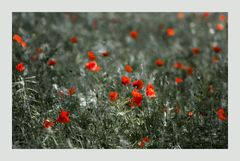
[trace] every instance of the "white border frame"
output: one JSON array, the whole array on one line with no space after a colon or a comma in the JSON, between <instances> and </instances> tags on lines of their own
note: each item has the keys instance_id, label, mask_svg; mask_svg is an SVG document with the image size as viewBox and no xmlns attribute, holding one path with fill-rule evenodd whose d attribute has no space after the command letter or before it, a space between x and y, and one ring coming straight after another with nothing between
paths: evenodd
<instances>
[{"instance_id":1,"label":"white border frame","mask_svg":"<svg viewBox=\"0 0 240 161\"><path fill-rule=\"evenodd\" d=\"M71 160L69 159L97 160L101 159L106 160L152 160L167 160L171 161L176 160L190 160L199 161L208 160L213 161L215 160L222 161L240 158L237 153L240 141L239 128L240 116L239 118L240 108L238 99L240 79L239 78L239 68L240 54L239 47L240 15L237 0L235 5L231 0L226 1L222 0L146 0L85 0L87 1L79 0L9 0L1 3L1 12L0 17L1 23L0 27L1 31L0 40L0 70L1 74L0 93L1 102L0 131L0 138L1 160L8 160L40 161L45 160ZM228 84L229 89L228 92L229 99L228 103L229 123L229 130L228 149L224 150L149 150L18 150L12 149L12 101L11 89L12 75L11 63L12 59L11 55L12 51L12 12L180 12L202 12L206 11L213 12L228 12L229 21L228 58L229 75Z\"/></svg>"}]
</instances>

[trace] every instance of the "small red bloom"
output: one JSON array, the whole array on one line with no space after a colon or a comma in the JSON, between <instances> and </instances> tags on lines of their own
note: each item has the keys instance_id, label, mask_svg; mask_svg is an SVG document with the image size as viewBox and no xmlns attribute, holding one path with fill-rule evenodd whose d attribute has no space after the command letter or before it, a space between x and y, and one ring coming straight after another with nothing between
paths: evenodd
<instances>
[{"instance_id":1,"label":"small red bloom","mask_svg":"<svg viewBox=\"0 0 240 161\"><path fill-rule=\"evenodd\" d=\"M190 67L187 67L186 70L189 75L192 75L193 71L193 69L190 65Z\"/></svg>"},{"instance_id":2,"label":"small red bloom","mask_svg":"<svg viewBox=\"0 0 240 161\"><path fill-rule=\"evenodd\" d=\"M57 122L61 123L65 123L65 124L69 122L70 122L69 113L70 112L65 111L62 109L60 113L58 119L57 117Z\"/></svg>"},{"instance_id":3,"label":"small red bloom","mask_svg":"<svg viewBox=\"0 0 240 161\"><path fill-rule=\"evenodd\" d=\"M142 103L143 97L141 93L137 91L139 90L135 89L132 91L132 96L134 97L130 100L131 104L130 106L133 107L140 106Z\"/></svg>"},{"instance_id":4,"label":"small red bloom","mask_svg":"<svg viewBox=\"0 0 240 161\"><path fill-rule=\"evenodd\" d=\"M148 84L146 90L146 95L149 97L156 97L156 96L153 85L152 84Z\"/></svg>"},{"instance_id":5,"label":"small red bloom","mask_svg":"<svg viewBox=\"0 0 240 161\"><path fill-rule=\"evenodd\" d=\"M218 62L219 62L220 59L219 56L213 56L212 59L212 63L214 64Z\"/></svg>"},{"instance_id":6,"label":"small red bloom","mask_svg":"<svg viewBox=\"0 0 240 161\"><path fill-rule=\"evenodd\" d=\"M220 107L217 111L217 115L220 120L223 121L227 120L227 115L224 110L224 108Z\"/></svg>"},{"instance_id":7,"label":"small red bloom","mask_svg":"<svg viewBox=\"0 0 240 161\"><path fill-rule=\"evenodd\" d=\"M28 47L27 46L26 42L22 39L22 37L17 34L16 33L13 37L13 41L14 40L20 45L24 48Z\"/></svg>"},{"instance_id":8,"label":"small red bloom","mask_svg":"<svg viewBox=\"0 0 240 161\"><path fill-rule=\"evenodd\" d=\"M109 52L107 51L103 52L102 51L102 56L105 57L109 56Z\"/></svg>"},{"instance_id":9,"label":"small red bloom","mask_svg":"<svg viewBox=\"0 0 240 161\"><path fill-rule=\"evenodd\" d=\"M97 65L96 61L91 61L87 63L86 63L85 67L89 70L95 72L97 72L101 70L102 68L101 67Z\"/></svg>"},{"instance_id":10,"label":"small red bloom","mask_svg":"<svg viewBox=\"0 0 240 161\"><path fill-rule=\"evenodd\" d=\"M216 25L216 29L219 31L222 31L224 29L224 25L220 23Z\"/></svg>"},{"instance_id":11,"label":"small red bloom","mask_svg":"<svg viewBox=\"0 0 240 161\"><path fill-rule=\"evenodd\" d=\"M151 141L150 138L146 137L143 137L140 141L140 143L138 144L140 148L144 148L145 144L146 143Z\"/></svg>"},{"instance_id":12,"label":"small red bloom","mask_svg":"<svg viewBox=\"0 0 240 161\"><path fill-rule=\"evenodd\" d=\"M132 86L134 87L138 87L135 89L141 90L143 88L144 84L145 83L141 80L137 80L137 81L132 82Z\"/></svg>"},{"instance_id":13,"label":"small red bloom","mask_svg":"<svg viewBox=\"0 0 240 161\"><path fill-rule=\"evenodd\" d=\"M131 66L127 64L125 67L125 71L129 73L132 73L133 70Z\"/></svg>"},{"instance_id":14,"label":"small red bloom","mask_svg":"<svg viewBox=\"0 0 240 161\"><path fill-rule=\"evenodd\" d=\"M178 84L182 83L183 81L183 79L178 77L175 78L175 83Z\"/></svg>"},{"instance_id":15,"label":"small red bloom","mask_svg":"<svg viewBox=\"0 0 240 161\"><path fill-rule=\"evenodd\" d=\"M24 64L23 63L19 63L16 67L16 70L19 72L23 72L25 68Z\"/></svg>"},{"instance_id":16,"label":"small red bloom","mask_svg":"<svg viewBox=\"0 0 240 161\"><path fill-rule=\"evenodd\" d=\"M76 93L76 87L72 87L68 89L68 95L71 96Z\"/></svg>"},{"instance_id":17,"label":"small red bloom","mask_svg":"<svg viewBox=\"0 0 240 161\"><path fill-rule=\"evenodd\" d=\"M174 66L176 68L181 69L185 69L185 68L184 64L178 61L177 61Z\"/></svg>"},{"instance_id":18,"label":"small red bloom","mask_svg":"<svg viewBox=\"0 0 240 161\"><path fill-rule=\"evenodd\" d=\"M126 76L122 76L121 80L123 85L129 85L131 80L130 78Z\"/></svg>"},{"instance_id":19,"label":"small red bloom","mask_svg":"<svg viewBox=\"0 0 240 161\"><path fill-rule=\"evenodd\" d=\"M167 30L167 34L169 37L173 37L175 34L175 32L173 28L168 28Z\"/></svg>"},{"instance_id":20,"label":"small red bloom","mask_svg":"<svg viewBox=\"0 0 240 161\"><path fill-rule=\"evenodd\" d=\"M41 48L36 48L35 50L37 54L39 54L43 52L43 49Z\"/></svg>"},{"instance_id":21,"label":"small red bloom","mask_svg":"<svg viewBox=\"0 0 240 161\"><path fill-rule=\"evenodd\" d=\"M205 18L208 18L210 14L208 13L210 12L204 12L203 15Z\"/></svg>"},{"instance_id":22,"label":"small red bloom","mask_svg":"<svg viewBox=\"0 0 240 161\"><path fill-rule=\"evenodd\" d=\"M138 32L136 31L132 31L131 30L130 35L133 39L137 39L138 37Z\"/></svg>"},{"instance_id":23,"label":"small red bloom","mask_svg":"<svg viewBox=\"0 0 240 161\"><path fill-rule=\"evenodd\" d=\"M148 137L143 137L141 140L144 142L150 142L150 138Z\"/></svg>"},{"instance_id":24,"label":"small red bloom","mask_svg":"<svg viewBox=\"0 0 240 161\"><path fill-rule=\"evenodd\" d=\"M49 59L48 64L50 66L55 66L57 62L56 61L56 60L52 58L53 59Z\"/></svg>"},{"instance_id":25,"label":"small red bloom","mask_svg":"<svg viewBox=\"0 0 240 161\"><path fill-rule=\"evenodd\" d=\"M218 46L213 46L212 49L215 53L218 53L222 51L222 48Z\"/></svg>"},{"instance_id":26,"label":"small red bloom","mask_svg":"<svg viewBox=\"0 0 240 161\"><path fill-rule=\"evenodd\" d=\"M70 42L73 43L77 43L78 42L77 37L72 37L71 39L70 37Z\"/></svg>"},{"instance_id":27,"label":"small red bloom","mask_svg":"<svg viewBox=\"0 0 240 161\"><path fill-rule=\"evenodd\" d=\"M193 116L193 112L191 110L189 113L188 111L188 116L191 117Z\"/></svg>"},{"instance_id":28,"label":"small red bloom","mask_svg":"<svg viewBox=\"0 0 240 161\"><path fill-rule=\"evenodd\" d=\"M220 21L224 22L225 20L225 16L224 15L220 15L219 18Z\"/></svg>"},{"instance_id":29,"label":"small red bloom","mask_svg":"<svg viewBox=\"0 0 240 161\"><path fill-rule=\"evenodd\" d=\"M89 60L93 61L96 60L96 57L93 51L88 51L88 56Z\"/></svg>"},{"instance_id":30,"label":"small red bloom","mask_svg":"<svg viewBox=\"0 0 240 161\"><path fill-rule=\"evenodd\" d=\"M118 98L118 92L112 91L110 92L109 93L109 100L112 101L116 101Z\"/></svg>"},{"instance_id":31,"label":"small red bloom","mask_svg":"<svg viewBox=\"0 0 240 161\"><path fill-rule=\"evenodd\" d=\"M200 53L200 49L198 48L192 48L192 51L193 55L198 55Z\"/></svg>"},{"instance_id":32,"label":"small red bloom","mask_svg":"<svg viewBox=\"0 0 240 161\"><path fill-rule=\"evenodd\" d=\"M157 59L155 62L156 65L160 67L164 65L165 64L164 60L160 59Z\"/></svg>"},{"instance_id":33,"label":"small red bloom","mask_svg":"<svg viewBox=\"0 0 240 161\"><path fill-rule=\"evenodd\" d=\"M45 129L46 127L46 129L51 127L54 126L54 122L47 119L43 121L45 122L43 123L44 127Z\"/></svg>"}]
</instances>

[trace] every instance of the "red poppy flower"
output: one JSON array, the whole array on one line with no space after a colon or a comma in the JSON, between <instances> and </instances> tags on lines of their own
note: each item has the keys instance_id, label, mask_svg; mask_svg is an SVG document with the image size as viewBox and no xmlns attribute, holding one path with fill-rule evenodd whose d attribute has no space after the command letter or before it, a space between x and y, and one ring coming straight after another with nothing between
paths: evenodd
<instances>
[{"instance_id":1,"label":"red poppy flower","mask_svg":"<svg viewBox=\"0 0 240 161\"><path fill-rule=\"evenodd\" d=\"M116 101L118 98L118 92L112 91L110 92L109 93L109 100L112 101Z\"/></svg>"},{"instance_id":2,"label":"red poppy flower","mask_svg":"<svg viewBox=\"0 0 240 161\"><path fill-rule=\"evenodd\" d=\"M131 80L130 78L126 76L122 76L121 80L123 85L129 85Z\"/></svg>"},{"instance_id":3,"label":"red poppy flower","mask_svg":"<svg viewBox=\"0 0 240 161\"><path fill-rule=\"evenodd\" d=\"M181 69L185 69L185 68L184 64L178 61L177 61L174 66L176 68Z\"/></svg>"},{"instance_id":4,"label":"red poppy flower","mask_svg":"<svg viewBox=\"0 0 240 161\"><path fill-rule=\"evenodd\" d=\"M219 18L220 21L224 22L225 20L225 16L224 15L220 15Z\"/></svg>"},{"instance_id":5,"label":"red poppy flower","mask_svg":"<svg viewBox=\"0 0 240 161\"><path fill-rule=\"evenodd\" d=\"M134 87L138 87L135 89L141 90L143 88L144 84L145 83L141 80L137 80L137 81L132 82L132 86Z\"/></svg>"},{"instance_id":6,"label":"red poppy flower","mask_svg":"<svg viewBox=\"0 0 240 161\"><path fill-rule=\"evenodd\" d=\"M28 47L27 46L26 42L22 39L22 37L17 34L16 33L13 37L13 41L14 40L20 45L24 48Z\"/></svg>"},{"instance_id":7,"label":"red poppy flower","mask_svg":"<svg viewBox=\"0 0 240 161\"><path fill-rule=\"evenodd\" d=\"M184 20L185 16L184 12L178 12L177 14L177 18L180 20Z\"/></svg>"},{"instance_id":8,"label":"red poppy flower","mask_svg":"<svg viewBox=\"0 0 240 161\"><path fill-rule=\"evenodd\" d=\"M152 84L148 84L146 90L146 95L149 97L156 97L156 96L153 85Z\"/></svg>"},{"instance_id":9,"label":"red poppy flower","mask_svg":"<svg viewBox=\"0 0 240 161\"><path fill-rule=\"evenodd\" d=\"M102 51L102 56L105 57L109 56L109 52L107 51L103 52Z\"/></svg>"},{"instance_id":10,"label":"red poppy flower","mask_svg":"<svg viewBox=\"0 0 240 161\"><path fill-rule=\"evenodd\" d=\"M145 144L145 143L150 142L150 138L147 137L143 137L140 141L140 143L138 144L140 148L144 148Z\"/></svg>"},{"instance_id":11,"label":"red poppy flower","mask_svg":"<svg viewBox=\"0 0 240 161\"><path fill-rule=\"evenodd\" d=\"M138 37L138 32L136 31L132 31L131 30L130 35L133 39L137 39Z\"/></svg>"},{"instance_id":12,"label":"red poppy flower","mask_svg":"<svg viewBox=\"0 0 240 161\"><path fill-rule=\"evenodd\" d=\"M224 29L224 25L220 23L216 25L216 29L219 31L222 31Z\"/></svg>"},{"instance_id":13,"label":"red poppy flower","mask_svg":"<svg viewBox=\"0 0 240 161\"><path fill-rule=\"evenodd\" d=\"M212 59L212 63L214 64L218 62L219 62L220 59L219 56L213 56Z\"/></svg>"},{"instance_id":14,"label":"red poppy flower","mask_svg":"<svg viewBox=\"0 0 240 161\"><path fill-rule=\"evenodd\" d=\"M165 64L164 60L160 59L157 59L155 62L156 65L160 67L164 65Z\"/></svg>"},{"instance_id":15,"label":"red poppy flower","mask_svg":"<svg viewBox=\"0 0 240 161\"><path fill-rule=\"evenodd\" d=\"M71 96L76 93L76 87L72 87L68 89L68 95Z\"/></svg>"},{"instance_id":16,"label":"red poppy flower","mask_svg":"<svg viewBox=\"0 0 240 161\"><path fill-rule=\"evenodd\" d=\"M178 113L180 112L180 107L177 105L174 109L175 112Z\"/></svg>"},{"instance_id":17,"label":"red poppy flower","mask_svg":"<svg viewBox=\"0 0 240 161\"><path fill-rule=\"evenodd\" d=\"M48 119L44 120L44 124L43 122L44 128L46 128L46 129L51 127L54 126L54 122L53 121L49 121Z\"/></svg>"},{"instance_id":18,"label":"red poppy flower","mask_svg":"<svg viewBox=\"0 0 240 161\"><path fill-rule=\"evenodd\" d=\"M49 59L48 64L50 66L55 66L57 62L56 61L56 60L52 58L53 59Z\"/></svg>"},{"instance_id":19,"label":"red poppy flower","mask_svg":"<svg viewBox=\"0 0 240 161\"><path fill-rule=\"evenodd\" d=\"M133 70L131 66L130 65L126 65L125 67L125 71L129 73L132 73Z\"/></svg>"},{"instance_id":20,"label":"red poppy flower","mask_svg":"<svg viewBox=\"0 0 240 161\"><path fill-rule=\"evenodd\" d=\"M130 106L133 107L140 106L142 103L143 97L141 93L137 91L139 90L135 89L132 91L132 96L134 97L130 100L131 104Z\"/></svg>"},{"instance_id":21,"label":"red poppy flower","mask_svg":"<svg viewBox=\"0 0 240 161\"><path fill-rule=\"evenodd\" d=\"M93 61L96 60L96 57L93 51L88 51L88 56L89 60Z\"/></svg>"},{"instance_id":22,"label":"red poppy flower","mask_svg":"<svg viewBox=\"0 0 240 161\"><path fill-rule=\"evenodd\" d=\"M66 123L70 122L69 113L70 112L65 111L62 109L60 113L58 119L57 117L57 122L66 124Z\"/></svg>"},{"instance_id":23,"label":"red poppy flower","mask_svg":"<svg viewBox=\"0 0 240 161\"><path fill-rule=\"evenodd\" d=\"M212 49L215 53L218 53L222 51L222 48L218 46L213 46Z\"/></svg>"},{"instance_id":24,"label":"red poppy flower","mask_svg":"<svg viewBox=\"0 0 240 161\"><path fill-rule=\"evenodd\" d=\"M18 65L17 63L16 70L19 72L23 72L25 68L25 67L23 63L19 63Z\"/></svg>"},{"instance_id":25,"label":"red poppy flower","mask_svg":"<svg viewBox=\"0 0 240 161\"><path fill-rule=\"evenodd\" d=\"M193 55L198 55L200 53L200 49L198 48L192 48L192 51Z\"/></svg>"},{"instance_id":26,"label":"red poppy flower","mask_svg":"<svg viewBox=\"0 0 240 161\"><path fill-rule=\"evenodd\" d=\"M102 68L101 67L97 65L96 61L91 61L87 63L86 63L85 67L89 70L95 72L97 72L101 70Z\"/></svg>"},{"instance_id":27,"label":"red poppy flower","mask_svg":"<svg viewBox=\"0 0 240 161\"><path fill-rule=\"evenodd\" d=\"M77 37L72 37L71 39L70 37L70 42L73 43L77 43L78 42Z\"/></svg>"},{"instance_id":28,"label":"red poppy flower","mask_svg":"<svg viewBox=\"0 0 240 161\"><path fill-rule=\"evenodd\" d=\"M168 28L167 30L167 34L169 37L173 37L175 34L175 32L173 28Z\"/></svg>"},{"instance_id":29,"label":"red poppy flower","mask_svg":"<svg viewBox=\"0 0 240 161\"><path fill-rule=\"evenodd\" d=\"M178 84L182 83L183 81L183 79L178 77L175 78L175 83Z\"/></svg>"},{"instance_id":30,"label":"red poppy flower","mask_svg":"<svg viewBox=\"0 0 240 161\"><path fill-rule=\"evenodd\" d=\"M203 15L205 18L208 18L210 14L208 13L210 12L204 12Z\"/></svg>"},{"instance_id":31,"label":"red poppy flower","mask_svg":"<svg viewBox=\"0 0 240 161\"><path fill-rule=\"evenodd\" d=\"M189 117L192 117L193 116L193 112L191 111L189 111L188 114Z\"/></svg>"},{"instance_id":32,"label":"red poppy flower","mask_svg":"<svg viewBox=\"0 0 240 161\"><path fill-rule=\"evenodd\" d=\"M220 107L217 111L217 115L220 120L223 121L227 120L227 115L224 110L224 108Z\"/></svg>"},{"instance_id":33,"label":"red poppy flower","mask_svg":"<svg viewBox=\"0 0 240 161\"><path fill-rule=\"evenodd\" d=\"M190 67L187 67L186 70L189 75L192 75L193 71L193 69L190 65Z\"/></svg>"}]
</instances>

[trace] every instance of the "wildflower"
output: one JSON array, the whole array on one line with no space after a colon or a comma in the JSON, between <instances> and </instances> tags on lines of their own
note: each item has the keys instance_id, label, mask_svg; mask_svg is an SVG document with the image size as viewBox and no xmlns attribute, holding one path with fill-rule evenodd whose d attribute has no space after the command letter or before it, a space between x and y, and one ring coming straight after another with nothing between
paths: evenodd
<instances>
[{"instance_id":1,"label":"wildflower","mask_svg":"<svg viewBox=\"0 0 240 161\"><path fill-rule=\"evenodd\" d=\"M48 64L50 66L55 66L57 62L56 61L56 60L52 58L53 59L49 59Z\"/></svg>"},{"instance_id":2,"label":"wildflower","mask_svg":"<svg viewBox=\"0 0 240 161\"><path fill-rule=\"evenodd\" d=\"M181 69L185 69L184 63L183 65L181 62L177 61L174 66L176 68Z\"/></svg>"},{"instance_id":3,"label":"wildflower","mask_svg":"<svg viewBox=\"0 0 240 161\"><path fill-rule=\"evenodd\" d=\"M13 41L14 40L20 45L24 48L28 47L27 46L26 42L21 38L23 37L21 37L17 34L16 33L13 37Z\"/></svg>"},{"instance_id":4,"label":"wildflower","mask_svg":"<svg viewBox=\"0 0 240 161\"><path fill-rule=\"evenodd\" d=\"M118 98L118 93L114 91L110 91L112 92L109 92L109 100L112 101L116 101Z\"/></svg>"},{"instance_id":5,"label":"wildflower","mask_svg":"<svg viewBox=\"0 0 240 161\"><path fill-rule=\"evenodd\" d=\"M131 104L130 106L133 107L140 106L142 103L143 97L141 93L137 91L139 90L135 89L132 91L132 96L134 97L130 100Z\"/></svg>"},{"instance_id":6,"label":"wildflower","mask_svg":"<svg viewBox=\"0 0 240 161\"><path fill-rule=\"evenodd\" d=\"M204 12L203 15L205 18L208 18L210 14L209 12Z\"/></svg>"},{"instance_id":7,"label":"wildflower","mask_svg":"<svg viewBox=\"0 0 240 161\"><path fill-rule=\"evenodd\" d=\"M47 119L45 120L44 120L43 124L45 129L46 127L46 129L51 127L54 126L54 122Z\"/></svg>"},{"instance_id":8,"label":"wildflower","mask_svg":"<svg viewBox=\"0 0 240 161\"><path fill-rule=\"evenodd\" d=\"M68 95L71 96L76 93L76 87L72 87L68 89Z\"/></svg>"},{"instance_id":9,"label":"wildflower","mask_svg":"<svg viewBox=\"0 0 240 161\"><path fill-rule=\"evenodd\" d=\"M103 52L102 51L102 56L105 57L109 56L109 52L107 51Z\"/></svg>"},{"instance_id":10,"label":"wildflower","mask_svg":"<svg viewBox=\"0 0 240 161\"><path fill-rule=\"evenodd\" d=\"M96 60L96 57L93 51L88 51L88 56L89 60L93 61Z\"/></svg>"},{"instance_id":11,"label":"wildflower","mask_svg":"<svg viewBox=\"0 0 240 161\"><path fill-rule=\"evenodd\" d=\"M86 63L85 67L89 70L95 72L97 72L101 70L102 68L101 67L97 65L96 61L91 61L87 63Z\"/></svg>"},{"instance_id":12,"label":"wildflower","mask_svg":"<svg viewBox=\"0 0 240 161\"><path fill-rule=\"evenodd\" d=\"M212 62L213 64L219 62L220 59L219 56L213 56L212 58Z\"/></svg>"},{"instance_id":13,"label":"wildflower","mask_svg":"<svg viewBox=\"0 0 240 161\"><path fill-rule=\"evenodd\" d=\"M77 43L78 42L77 37L72 37L71 39L70 37L70 42L73 43Z\"/></svg>"},{"instance_id":14,"label":"wildflower","mask_svg":"<svg viewBox=\"0 0 240 161\"><path fill-rule=\"evenodd\" d=\"M133 82L132 83L133 88L134 87L138 87L135 89L141 90L143 88L144 84L145 83L141 80L137 80Z\"/></svg>"},{"instance_id":15,"label":"wildflower","mask_svg":"<svg viewBox=\"0 0 240 161\"><path fill-rule=\"evenodd\" d=\"M220 120L223 121L227 120L227 115L224 110L224 108L220 107L217 111L217 115Z\"/></svg>"},{"instance_id":16,"label":"wildflower","mask_svg":"<svg viewBox=\"0 0 240 161\"><path fill-rule=\"evenodd\" d=\"M225 20L225 16L224 15L220 15L219 18L220 21L224 22Z\"/></svg>"},{"instance_id":17,"label":"wildflower","mask_svg":"<svg viewBox=\"0 0 240 161\"><path fill-rule=\"evenodd\" d=\"M218 53L222 51L222 48L218 46L213 46L212 49L215 53Z\"/></svg>"},{"instance_id":18,"label":"wildflower","mask_svg":"<svg viewBox=\"0 0 240 161\"><path fill-rule=\"evenodd\" d=\"M186 67L186 72L187 70L188 75L192 75L193 71L193 69L190 65L190 67Z\"/></svg>"},{"instance_id":19,"label":"wildflower","mask_svg":"<svg viewBox=\"0 0 240 161\"><path fill-rule=\"evenodd\" d=\"M23 72L25 68L25 67L23 63L19 63L18 65L17 63L16 70L19 72Z\"/></svg>"},{"instance_id":20,"label":"wildflower","mask_svg":"<svg viewBox=\"0 0 240 161\"><path fill-rule=\"evenodd\" d=\"M156 96L153 85L152 84L148 84L146 90L146 95L149 97L156 97Z\"/></svg>"},{"instance_id":21,"label":"wildflower","mask_svg":"<svg viewBox=\"0 0 240 161\"><path fill-rule=\"evenodd\" d=\"M130 35L133 39L137 39L138 37L138 32L136 31L132 31L131 30Z\"/></svg>"},{"instance_id":22,"label":"wildflower","mask_svg":"<svg viewBox=\"0 0 240 161\"><path fill-rule=\"evenodd\" d=\"M193 112L191 111L189 111L188 114L189 117L192 117L193 116Z\"/></svg>"},{"instance_id":23,"label":"wildflower","mask_svg":"<svg viewBox=\"0 0 240 161\"><path fill-rule=\"evenodd\" d=\"M167 30L167 34L169 37L173 37L175 34L175 32L173 28L168 28Z\"/></svg>"},{"instance_id":24,"label":"wildflower","mask_svg":"<svg viewBox=\"0 0 240 161\"><path fill-rule=\"evenodd\" d=\"M125 71L129 73L132 73L133 70L131 66L127 64L125 67Z\"/></svg>"},{"instance_id":25,"label":"wildflower","mask_svg":"<svg viewBox=\"0 0 240 161\"><path fill-rule=\"evenodd\" d=\"M160 67L164 65L165 64L164 60L160 59L157 59L155 62L156 65Z\"/></svg>"},{"instance_id":26,"label":"wildflower","mask_svg":"<svg viewBox=\"0 0 240 161\"><path fill-rule=\"evenodd\" d=\"M62 109L60 113L58 119L57 117L57 122L61 123L65 123L65 124L69 122L70 122L69 113L70 112L65 111Z\"/></svg>"},{"instance_id":27,"label":"wildflower","mask_svg":"<svg viewBox=\"0 0 240 161\"><path fill-rule=\"evenodd\" d=\"M35 51L38 55L39 54L43 52L43 49L41 48L36 48Z\"/></svg>"},{"instance_id":28,"label":"wildflower","mask_svg":"<svg viewBox=\"0 0 240 161\"><path fill-rule=\"evenodd\" d=\"M146 143L150 142L150 138L146 137L143 137L140 141L140 143L138 144L140 148L144 148L145 144Z\"/></svg>"},{"instance_id":29,"label":"wildflower","mask_svg":"<svg viewBox=\"0 0 240 161\"><path fill-rule=\"evenodd\" d=\"M184 20L185 16L184 12L178 12L177 14L177 18L180 20Z\"/></svg>"},{"instance_id":30,"label":"wildflower","mask_svg":"<svg viewBox=\"0 0 240 161\"><path fill-rule=\"evenodd\" d=\"M181 112L180 111L180 107L177 105L176 107L175 105L174 111L177 113Z\"/></svg>"},{"instance_id":31,"label":"wildflower","mask_svg":"<svg viewBox=\"0 0 240 161\"><path fill-rule=\"evenodd\" d=\"M193 55L198 55L200 53L200 49L195 47L191 49L193 50L192 51Z\"/></svg>"},{"instance_id":32,"label":"wildflower","mask_svg":"<svg viewBox=\"0 0 240 161\"><path fill-rule=\"evenodd\" d=\"M175 83L178 84L182 83L183 81L183 79L178 77L175 78Z\"/></svg>"},{"instance_id":33,"label":"wildflower","mask_svg":"<svg viewBox=\"0 0 240 161\"><path fill-rule=\"evenodd\" d=\"M224 25L220 23L216 25L216 29L219 31L222 31L224 29Z\"/></svg>"},{"instance_id":34,"label":"wildflower","mask_svg":"<svg viewBox=\"0 0 240 161\"><path fill-rule=\"evenodd\" d=\"M122 76L121 81L122 79L122 84L125 85L129 85L131 80L130 78L126 76Z\"/></svg>"}]
</instances>

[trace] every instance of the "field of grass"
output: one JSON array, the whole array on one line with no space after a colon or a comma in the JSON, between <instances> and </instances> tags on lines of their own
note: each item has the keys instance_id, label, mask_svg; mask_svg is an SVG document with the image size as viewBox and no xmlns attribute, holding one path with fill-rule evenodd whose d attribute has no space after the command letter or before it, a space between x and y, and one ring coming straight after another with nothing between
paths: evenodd
<instances>
[{"instance_id":1,"label":"field of grass","mask_svg":"<svg viewBox=\"0 0 240 161\"><path fill-rule=\"evenodd\" d=\"M113 149L133 149L137 148L156 149L173 149L177 148L190 149L197 149L228 148L228 32L227 13L13 13L12 18L12 119L12 145L14 149L56 148Z\"/></svg>"}]
</instances>

